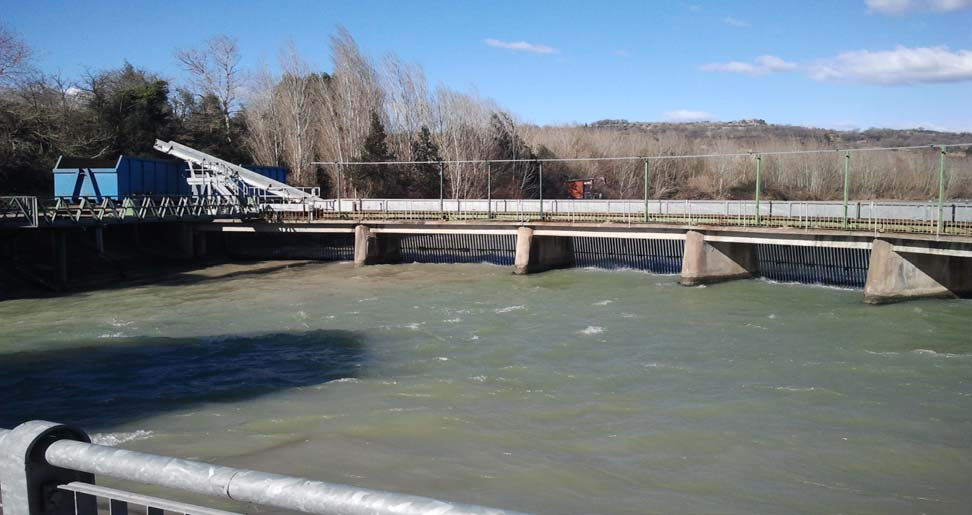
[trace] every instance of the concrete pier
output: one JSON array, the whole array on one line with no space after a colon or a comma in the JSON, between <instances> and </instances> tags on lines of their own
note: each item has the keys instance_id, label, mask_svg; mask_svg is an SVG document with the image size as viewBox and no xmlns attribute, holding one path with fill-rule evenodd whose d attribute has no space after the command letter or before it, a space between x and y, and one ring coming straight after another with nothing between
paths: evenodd
<instances>
[{"instance_id":1,"label":"concrete pier","mask_svg":"<svg viewBox=\"0 0 972 515\"><path fill-rule=\"evenodd\" d=\"M878 239L873 242L868 272L864 290L864 302L871 304L883 304L921 298L951 298L972 295L972 258L901 251L890 241Z\"/></svg>"},{"instance_id":2,"label":"concrete pier","mask_svg":"<svg viewBox=\"0 0 972 515\"><path fill-rule=\"evenodd\" d=\"M535 273L558 268L568 268L574 266L575 262L571 238L560 236L535 236L533 228L523 226L517 228L517 232L514 273L521 275Z\"/></svg>"},{"instance_id":3,"label":"concrete pier","mask_svg":"<svg viewBox=\"0 0 972 515\"><path fill-rule=\"evenodd\" d=\"M361 266L379 264L391 264L401 262L401 254L400 237L396 235L373 233L367 225L357 225L354 229L355 240L354 247L354 266Z\"/></svg>"},{"instance_id":4,"label":"concrete pier","mask_svg":"<svg viewBox=\"0 0 972 515\"><path fill-rule=\"evenodd\" d=\"M754 245L746 243L733 243L713 241L705 241L703 233L696 231L688 231L685 236L685 243L681 275L679 283L685 286L692 286L753 277L758 273L758 262Z\"/></svg>"}]
</instances>

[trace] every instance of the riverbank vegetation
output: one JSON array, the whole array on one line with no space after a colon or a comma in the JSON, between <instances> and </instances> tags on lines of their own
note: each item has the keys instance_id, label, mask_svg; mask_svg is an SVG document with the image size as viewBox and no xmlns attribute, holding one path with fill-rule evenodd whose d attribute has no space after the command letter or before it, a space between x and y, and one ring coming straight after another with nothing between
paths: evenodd
<instances>
[{"instance_id":1,"label":"riverbank vegetation","mask_svg":"<svg viewBox=\"0 0 972 515\"><path fill-rule=\"evenodd\" d=\"M535 198L540 192L537 158L560 158L748 153L752 151L819 150L828 152L763 157L763 190L769 198L818 200L840 198L843 185L844 154L836 149L969 142L972 135L920 130L843 131L774 125L758 120L686 123L642 123L608 120L585 125L540 126L520 121L514 114L475 92L430 85L421 67L389 54L377 60L362 53L350 34L340 27L329 39L333 68L327 71L312 68L292 46L281 51L276 68L243 70L237 41L225 36L216 36L193 49L176 49L172 57L186 73L186 81L176 82L127 62L114 69L90 72L77 79L42 72L33 66L32 52L12 30L0 27L0 189L4 193L49 194L52 169L59 155L112 159L121 153L159 158L151 148L155 138L172 139L233 161L288 166L294 185L321 186L328 196L389 197L438 197L439 165L343 166L313 164L317 162L354 162L524 159L528 162L492 164L492 195L497 198ZM754 156L744 156L653 161L647 187L652 198L751 199L755 185ZM939 153L931 150L861 153L852 158L851 196L855 199L929 199L937 196ZM546 198L565 197L567 179L590 178L604 198L640 198L644 193L642 161L549 162L544 167L542 192ZM487 170L483 164L444 165L446 196L475 199L486 196ZM972 198L972 149L961 149L949 154L947 194L951 198Z\"/></svg>"}]
</instances>

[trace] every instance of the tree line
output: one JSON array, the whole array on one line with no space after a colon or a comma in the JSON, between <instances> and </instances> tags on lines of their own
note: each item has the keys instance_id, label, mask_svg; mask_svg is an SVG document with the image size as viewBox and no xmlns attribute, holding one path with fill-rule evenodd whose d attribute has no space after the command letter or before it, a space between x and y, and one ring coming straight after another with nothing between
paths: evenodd
<instances>
[{"instance_id":1,"label":"tree line","mask_svg":"<svg viewBox=\"0 0 972 515\"><path fill-rule=\"evenodd\" d=\"M32 52L13 31L0 26L0 189L4 193L51 194L51 170L59 155L112 159L121 154L160 158L152 149L155 138L175 140L231 161L287 166L294 186L320 186L327 196L366 197L438 197L441 169L447 198L484 198L489 187L494 198L536 198L542 191L545 198L564 198L568 179L591 179L604 198L641 198L645 189L643 163L636 161L592 161L544 163L541 185L538 159L553 158L680 155L745 152L749 150L831 150L856 133L829 131L769 131L765 123L733 122L713 131L694 124L633 124L616 121L585 126L540 126L525 123L490 99L442 86L430 87L421 67L390 54L376 60L364 55L348 31L340 27L328 38L333 67L329 72L312 68L292 46L281 50L276 69L243 70L237 40L217 35L194 48L174 50L172 60L186 72L187 80L178 84L126 62L114 69L91 72L74 81L33 68ZM651 198L722 199L751 198L755 185L752 156L652 161L647 185ZM853 157L852 194L854 198L926 199L937 194L937 154L931 151L861 154ZM767 156L763 161L763 190L770 199L839 199L843 185L843 160L837 153ZM951 198L972 198L972 155L967 152L950 155L948 193ZM439 164L440 160L521 160L519 163L491 163L489 181L485 164ZM352 163L421 161L430 163L371 166ZM941 135L930 133L929 144ZM747 132L745 125L761 126Z\"/></svg>"}]
</instances>

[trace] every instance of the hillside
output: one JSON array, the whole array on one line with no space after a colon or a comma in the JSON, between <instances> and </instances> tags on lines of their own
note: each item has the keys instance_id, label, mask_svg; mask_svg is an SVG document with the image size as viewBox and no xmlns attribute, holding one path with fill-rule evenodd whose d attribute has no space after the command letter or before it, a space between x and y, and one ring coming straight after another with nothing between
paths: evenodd
<instances>
[{"instance_id":1,"label":"hillside","mask_svg":"<svg viewBox=\"0 0 972 515\"><path fill-rule=\"evenodd\" d=\"M721 139L742 142L754 142L762 140L785 140L831 146L835 148L846 148L868 146L907 146L972 142L972 133L941 132L919 128L911 129L897 129L875 128L845 131L789 125L771 124L759 119L751 119L723 122L639 122L605 119L586 125L591 128L626 132L675 133L691 140L706 140Z\"/></svg>"}]
</instances>

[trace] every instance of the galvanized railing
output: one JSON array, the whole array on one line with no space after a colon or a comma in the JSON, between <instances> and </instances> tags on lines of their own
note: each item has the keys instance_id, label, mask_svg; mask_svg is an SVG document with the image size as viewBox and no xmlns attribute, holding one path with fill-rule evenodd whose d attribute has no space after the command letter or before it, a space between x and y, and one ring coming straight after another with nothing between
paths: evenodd
<instances>
[{"instance_id":1,"label":"galvanized railing","mask_svg":"<svg viewBox=\"0 0 972 515\"><path fill-rule=\"evenodd\" d=\"M313 514L346 515L516 515L517 512L446 502L423 497L368 489L156 455L91 444L84 431L50 422L31 421L10 430L0 429L0 482L4 515L96 515L99 511L98 504L107 502L109 515L126 515L130 504L144 507L148 515L161 515L166 512L200 515L230 515L230 512L122 490L94 485L96 477L108 477L130 482L173 489L232 501Z\"/></svg>"},{"instance_id":2,"label":"galvanized railing","mask_svg":"<svg viewBox=\"0 0 972 515\"><path fill-rule=\"evenodd\" d=\"M972 201L953 201L940 205L936 202L882 201L864 201L845 204L839 201L726 201L652 200L646 204L640 200L504 199L342 199L327 201L325 208L310 206L300 209L290 206L284 210L272 205L265 206L275 220L308 220L335 219L368 220L490 220L527 222L538 221L645 223L844 230L900 233L972 236Z\"/></svg>"}]
</instances>

